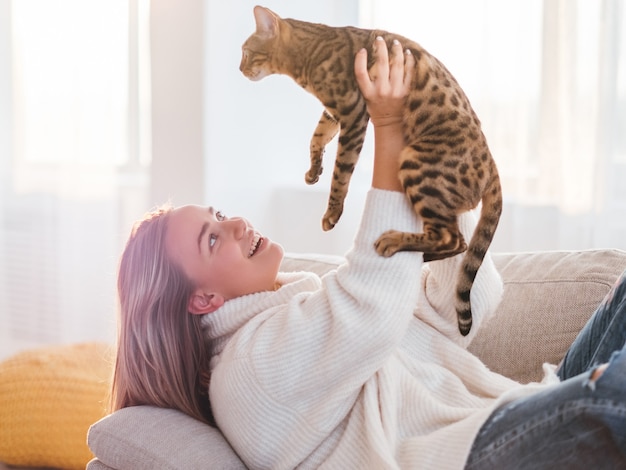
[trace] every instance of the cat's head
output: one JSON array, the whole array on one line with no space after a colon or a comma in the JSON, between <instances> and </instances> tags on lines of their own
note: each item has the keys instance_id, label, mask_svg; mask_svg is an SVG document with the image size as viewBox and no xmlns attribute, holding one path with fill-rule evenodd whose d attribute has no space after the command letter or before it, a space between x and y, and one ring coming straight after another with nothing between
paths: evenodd
<instances>
[{"instance_id":1,"label":"cat's head","mask_svg":"<svg viewBox=\"0 0 626 470\"><path fill-rule=\"evenodd\" d=\"M256 25L256 31L246 40L242 46L242 57L240 65L240 70L249 80L257 81L269 75L279 72L272 63L273 52L280 40L279 29L280 17L265 7L257 6L254 9L254 14Z\"/></svg>"}]
</instances>

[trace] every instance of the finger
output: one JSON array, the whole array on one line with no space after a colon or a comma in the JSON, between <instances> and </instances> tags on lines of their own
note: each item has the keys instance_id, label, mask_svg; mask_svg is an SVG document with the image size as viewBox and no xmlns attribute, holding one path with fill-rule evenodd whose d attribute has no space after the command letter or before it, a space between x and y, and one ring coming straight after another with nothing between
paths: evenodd
<instances>
[{"instance_id":1,"label":"finger","mask_svg":"<svg viewBox=\"0 0 626 470\"><path fill-rule=\"evenodd\" d=\"M376 58L375 62L372 68L372 80L375 80L379 78L383 78L387 82L389 75L389 60L387 46L384 40L381 36L377 36L373 46L374 51Z\"/></svg>"},{"instance_id":2,"label":"finger","mask_svg":"<svg viewBox=\"0 0 626 470\"><path fill-rule=\"evenodd\" d=\"M391 55L389 61L389 78L392 89L401 89L404 81L404 58L401 43L396 39L394 38L391 49Z\"/></svg>"},{"instance_id":3,"label":"finger","mask_svg":"<svg viewBox=\"0 0 626 470\"><path fill-rule=\"evenodd\" d=\"M355 77L362 94L366 97L370 96L374 86L370 78L367 68L367 50L363 48L359 51L357 53L355 57L354 72L355 70Z\"/></svg>"},{"instance_id":4,"label":"finger","mask_svg":"<svg viewBox=\"0 0 626 470\"><path fill-rule=\"evenodd\" d=\"M414 73L415 69L416 63L415 57L410 50L409 48L404 51L405 60L404 65L404 77L403 81L404 91L408 92L411 87Z\"/></svg>"}]
</instances>

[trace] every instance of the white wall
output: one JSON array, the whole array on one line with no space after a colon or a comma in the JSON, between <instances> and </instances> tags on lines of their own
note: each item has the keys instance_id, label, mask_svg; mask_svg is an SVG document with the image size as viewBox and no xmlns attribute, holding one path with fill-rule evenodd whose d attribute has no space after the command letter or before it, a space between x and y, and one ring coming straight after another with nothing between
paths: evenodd
<instances>
[{"instance_id":1,"label":"white wall","mask_svg":"<svg viewBox=\"0 0 626 470\"><path fill-rule=\"evenodd\" d=\"M241 45L254 30L253 8L257 1L224 2L209 0L206 8L204 124L205 150L205 202L219 207L227 213L245 216L263 232L282 244L288 251L317 251L342 254L349 248L356 223L358 223L364 190L369 184L370 173L366 150L354 177L343 218L333 231L326 233L321 230L321 219L325 209L336 146L333 141L326 152L325 172L317 185L309 188L303 180L309 164L309 141L323 108L316 98L304 91L289 78L282 76L270 76L259 82L251 82L240 73ZM285 0L273 0L263 4L281 16L334 25L356 24L358 20L358 0L338 2L329 0L313 2L296 2Z\"/></svg>"},{"instance_id":2,"label":"white wall","mask_svg":"<svg viewBox=\"0 0 626 470\"><path fill-rule=\"evenodd\" d=\"M336 146L333 141L328 147L325 173L315 187L305 185L304 175L309 163L309 141L322 110L322 105L287 77L273 76L257 83L250 82L239 71L242 43L254 30L253 8L258 2L249 0L235 2L184 0L153 0L151 12L153 153L150 205L159 204L170 198L175 205L190 203L211 204L228 214L246 217L266 235L279 242L289 251L312 251L342 254L349 248L360 213L365 191L369 185L371 160L367 149L354 177L343 218L333 231L326 233L321 230L321 219L325 210ZM280 15L335 25L357 24L359 0L303 2L276 0L264 4Z\"/></svg>"},{"instance_id":3,"label":"white wall","mask_svg":"<svg viewBox=\"0 0 626 470\"><path fill-rule=\"evenodd\" d=\"M204 2L197 0L150 0L150 31L151 101L152 163L150 173L150 205L157 205L171 200L175 205L200 203L204 193L203 168L204 163L203 112L203 91L204 9Z\"/></svg>"}]
</instances>

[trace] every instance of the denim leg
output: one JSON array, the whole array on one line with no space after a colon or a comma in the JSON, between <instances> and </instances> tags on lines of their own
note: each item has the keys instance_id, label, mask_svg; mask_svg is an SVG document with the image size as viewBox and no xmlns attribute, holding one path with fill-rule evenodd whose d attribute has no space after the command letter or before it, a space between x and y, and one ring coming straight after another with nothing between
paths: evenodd
<instances>
[{"instance_id":1,"label":"denim leg","mask_svg":"<svg viewBox=\"0 0 626 470\"><path fill-rule=\"evenodd\" d=\"M622 348L626 342L626 270L619 278L570 347L567 352L557 371L557 375L562 380L575 376L586 371L595 365L607 362L613 352Z\"/></svg>"},{"instance_id":2,"label":"denim leg","mask_svg":"<svg viewBox=\"0 0 626 470\"><path fill-rule=\"evenodd\" d=\"M594 381L590 380L591 370L553 386L536 394L504 405L494 412L480 430L475 440L466 465L466 470L506 470L607 469L626 468L626 349L617 352L610 358L609 365L600 378Z\"/></svg>"}]
</instances>

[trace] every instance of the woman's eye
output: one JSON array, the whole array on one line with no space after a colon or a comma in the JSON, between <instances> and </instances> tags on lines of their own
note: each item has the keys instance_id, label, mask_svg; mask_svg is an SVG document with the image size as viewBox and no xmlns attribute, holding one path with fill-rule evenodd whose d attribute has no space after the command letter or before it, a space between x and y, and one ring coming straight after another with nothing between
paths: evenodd
<instances>
[{"instance_id":1,"label":"woman's eye","mask_svg":"<svg viewBox=\"0 0 626 470\"><path fill-rule=\"evenodd\" d=\"M209 236L209 248L211 248L214 246L217 239L217 235L211 234Z\"/></svg>"},{"instance_id":2,"label":"woman's eye","mask_svg":"<svg viewBox=\"0 0 626 470\"><path fill-rule=\"evenodd\" d=\"M222 221L226 219L226 217L221 211L217 211L215 214L215 216L218 221Z\"/></svg>"}]
</instances>

